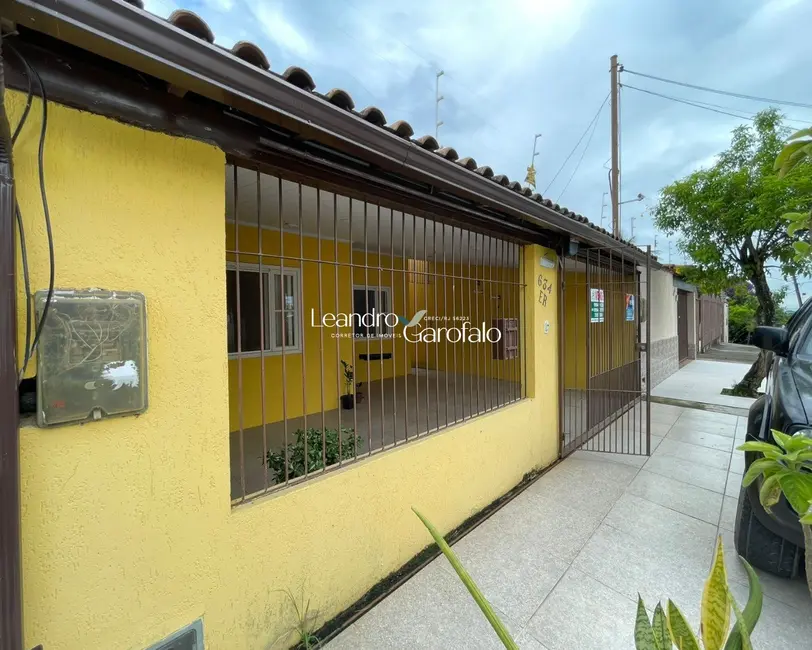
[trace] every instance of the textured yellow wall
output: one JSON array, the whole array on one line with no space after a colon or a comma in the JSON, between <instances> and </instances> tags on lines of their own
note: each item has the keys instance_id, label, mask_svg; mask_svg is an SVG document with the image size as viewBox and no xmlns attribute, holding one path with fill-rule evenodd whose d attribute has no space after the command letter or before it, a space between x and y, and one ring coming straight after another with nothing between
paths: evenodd
<instances>
[{"instance_id":1,"label":"textured yellow wall","mask_svg":"<svg viewBox=\"0 0 812 650\"><path fill-rule=\"evenodd\" d=\"M57 282L60 287L93 286L144 291L148 307L150 407L144 415L48 430L27 426L21 430L23 562L25 645L43 644L48 650L142 649L201 616L208 650L252 650L268 647L294 620L281 588L305 594L324 621L344 609L375 583L427 545L429 537L409 509L416 504L446 532L514 486L529 469L551 463L557 455L557 331L554 302L543 311L527 290L528 394L535 397L238 508L230 508L228 442L228 367L226 351L223 154L211 146L144 131L52 104L45 160L56 242ZM45 286L46 253L35 173L35 149L40 107L37 103L15 151L18 192L26 222L34 288ZM541 248L529 246L525 277L534 280ZM14 92L7 99L15 123L24 99Z\"/></svg>"}]
</instances>

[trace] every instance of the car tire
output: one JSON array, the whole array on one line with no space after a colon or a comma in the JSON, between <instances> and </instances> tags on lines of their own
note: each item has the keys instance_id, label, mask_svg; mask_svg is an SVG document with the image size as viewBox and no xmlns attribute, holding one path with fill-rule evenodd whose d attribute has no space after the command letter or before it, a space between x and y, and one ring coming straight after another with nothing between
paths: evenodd
<instances>
[{"instance_id":1,"label":"car tire","mask_svg":"<svg viewBox=\"0 0 812 650\"><path fill-rule=\"evenodd\" d=\"M762 524L754 512L750 499L749 490L742 488L739 499L735 531L735 544L737 552L754 567L784 578L792 578L796 577L802 564L803 549L774 533Z\"/></svg>"}]
</instances>

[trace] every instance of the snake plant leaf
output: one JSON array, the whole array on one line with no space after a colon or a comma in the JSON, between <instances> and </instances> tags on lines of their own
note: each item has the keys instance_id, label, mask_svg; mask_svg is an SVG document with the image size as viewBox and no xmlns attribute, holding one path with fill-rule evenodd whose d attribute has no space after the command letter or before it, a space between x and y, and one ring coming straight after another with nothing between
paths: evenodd
<instances>
[{"instance_id":1,"label":"snake plant leaf","mask_svg":"<svg viewBox=\"0 0 812 650\"><path fill-rule=\"evenodd\" d=\"M729 602L734 612L736 620L736 627L741 637L741 650L752 650L751 642L748 630L742 613L732 594L729 594Z\"/></svg>"},{"instance_id":2,"label":"snake plant leaf","mask_svg":"<svg viewBox=\"0 0 812 650\"><path fill-rule=\"evenodd\" d=\"M779 478L780 488L787 500L796 512L800 514L806 514L809 502L812 501L812 474L799 472L782 472Z\"/></svg>"},{"instance_id":3,"label":"snake plant leaf","mask_svg":"<svg viewBox=\"0 0 812 650\"><path fill-rule=\"evenodd\" d=\"M743 563L748 576L749 589L748 600L742 613L742 618L745 623L745 630L748 635L752 633L760 617L763 604L763 594L759 579L754 570L748 562L742 558L740 558ZM725 645L724 650L743 650L744 647L742 633L738 625L734 625L732 629Z\"/></svg>"},{"instance_id":4,"label":"snake plant leaf","mask_svg":"<svg viewBox=\"0 0 812 650\"><path fill-rule=\"evenodd\" d=\"M413 511L425 526L481 610L504 646L508 650L519 650L518 646L481 591L461 563L459 559L432 523L413 507Z\"/></svg>"},{"instance_id":5,"label":"snake plant leaf","mask_svg":"<svg viewBox=\"0 0 812 650\"><path fill-rule=\"evenodd\" d=\"M652 628L656 650L671 650L672 646L671 639L665 614L660 603L658 603L655 609L652 621Z\"/></svg>"},{"instance_id":6,"label":"snake plant leaf","mask_svg":"<svg viewBox=\"0 0 812 650\"><path fill-rule=\"evenodd\" d=\"M725 642L730 624L730 608L728 602L728 593L727 582L722 541L720 536L717 540L715 554L710 573L705 583L701 603L701 618L700 631L705 650L720 650Z\"/></svg>"},{"instance_id":7,"label":"snake plant leaf","mask_svg":"<svg viewBox=\"0 0 812 650\"><path fill-rule=\"evenodd\" d=\"M638 594L638 601L636 618L634 634L636 650L661 650L655 645L654 635L642 597Z\"/></svg>"},{"instance_id":8,"label":"snake plant leaf","mask_svg":"<svg viewBox=\"0 0 812 650\"><path fill-rule=\"evenodd\" d=\"M670 600L668 601L667 620L669 630L673 644L680 650L700 650L699 642L678 607Z\"/></svg>"}]
</instances>

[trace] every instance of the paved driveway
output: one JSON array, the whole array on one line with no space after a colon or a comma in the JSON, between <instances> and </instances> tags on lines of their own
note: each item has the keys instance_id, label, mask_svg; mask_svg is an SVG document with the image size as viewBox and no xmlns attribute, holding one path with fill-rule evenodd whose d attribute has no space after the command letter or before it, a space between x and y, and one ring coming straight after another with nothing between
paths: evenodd
<instances>
[{"instance_id":1,"label":"paved driveway","mask_svg":"<svg viewBox=\"0 0 812 650\"><path fill-rule=\"evenodd\" d=\"M726 545L729 580L741 604L747 599L747 577L735 554L732 536L744 457L732 447L744 439L744 418L652 403L653 456L649 459L578 451L455 545L455 550L511 630L520 647L532 650L632 650L637 592L651 609L659 599L673 598L698 630L700 597L717 534L721 534ZM437 559L328 644L329 650L398 649L498 648L502 646L445 559ZM812 603L803 580L787 581L763 574L764 610L752 641L758 650L809 648L812 637Z\"/></svg>"}]
</instances>

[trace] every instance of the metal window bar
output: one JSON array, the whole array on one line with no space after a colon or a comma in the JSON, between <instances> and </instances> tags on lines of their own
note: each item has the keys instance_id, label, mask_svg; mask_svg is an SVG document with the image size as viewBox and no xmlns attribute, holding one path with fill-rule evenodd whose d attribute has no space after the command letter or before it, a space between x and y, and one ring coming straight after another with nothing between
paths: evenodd
<instances>
[{"instance_id":1,"label":"metal window bar","mask_svg":"<svg viewBox=\"0 0 812 650\"><path fill-rule=\"evenodd\" d=\"M352 191L339 192L335 186L307 180L287 180L281 172L267 173L263 168L228 165L226 175L231 200L226 204L226 225L233 233L226 248L229 333L229 364L232 418L232 502L236 504L296 483L358 459L512 403L523 397L524 346L519 334L525 334L522 250L516 242ZM491 326L494 318L519 323L519 330L503 329L514 351L497 363L490 343L436 343L419 333L427 327L452 328ZM358 343L354 326L330 330L324 318L357 308L387 314L363 327L364 348ZM365 376L365 417L359 417L357 403L349 414L342 406L341 395L355 392L355 385L344 386L342 359L354 367L353 383ZM407 338L398 315L409 321L420 308L428 310L431 317L412 327ZM355 284L363 276L364 301L355 300ZM362 210L364 232L357 227ZM381 375L373 380L373 368Z\"/></svg>"}]
</instances>

